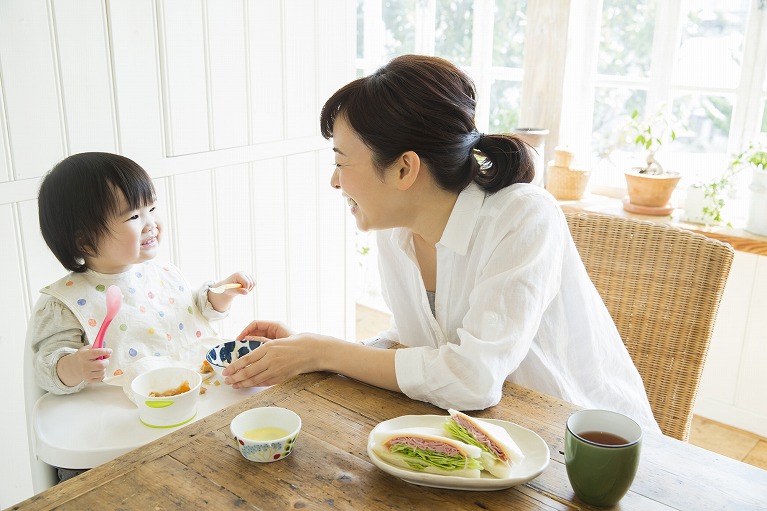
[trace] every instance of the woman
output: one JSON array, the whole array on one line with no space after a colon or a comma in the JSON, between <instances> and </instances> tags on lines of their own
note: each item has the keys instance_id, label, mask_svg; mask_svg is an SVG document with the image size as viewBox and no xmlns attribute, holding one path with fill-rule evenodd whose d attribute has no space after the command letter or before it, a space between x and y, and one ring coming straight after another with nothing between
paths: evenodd
<instances>
[{"instance_id":1,"label":"woman","mask_svg":"<svg viewBox=\"0 0 767 511\"><path fill-rule=\"evenodd\" d=\"M475 90L472 80L453 64L436 57L409 55L396 58L370 76L356 80L338 90L324 105L321 116L322 135L333 140L336 163L330 185L342 191L360 230L376 230L383 295L393 315L392 329L382 335L411 348L387 350L313 334L293 334L282 324L254 321L239 336L261 336L272 340L223 371L234 388L275 384L299 374L317 370L331 371L447 408L471 410L488 408L500 401L504 379L584 406L625 412L648 430L658 431L640 378L597 291L589 279L570 236L564 216L553 197L541 188L530 184L535 170L525 143L509 135L481 135L474 126Z\"/></svg>"}]
</instances>

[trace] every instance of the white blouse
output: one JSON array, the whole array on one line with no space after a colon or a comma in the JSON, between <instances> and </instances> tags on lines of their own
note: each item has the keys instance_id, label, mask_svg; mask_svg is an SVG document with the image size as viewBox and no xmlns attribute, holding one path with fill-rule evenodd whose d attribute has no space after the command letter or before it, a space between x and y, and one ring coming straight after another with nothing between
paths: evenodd
<instances>
[{"instance_id":1,"label":"white blouse","mask_svg":"<svg viewBox=\"0 0 767 511\"><path fill-rule=\"evenodd\" d=\"M489 196L474 183L460 193L437 248L436 315L432 315L413 246L411 231L397 228L377 232L382 292L393 317L391 330L381 335L413 348L398 350L395 357L396 378L402 391L411 398L429 402L445 409L478 410L498 404L505 380L558 397L584 407L619 411L635 419L647 431L659 432L640 377L603 302L589 278L570 235L566 220L554 197L538 186L517 183Z\"/></svg>"}]
</instances>

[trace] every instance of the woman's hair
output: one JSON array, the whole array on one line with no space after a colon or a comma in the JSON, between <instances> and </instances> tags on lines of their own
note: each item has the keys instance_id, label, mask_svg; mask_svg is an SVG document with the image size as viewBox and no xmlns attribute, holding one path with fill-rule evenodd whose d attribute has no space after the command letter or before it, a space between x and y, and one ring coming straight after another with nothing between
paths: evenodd
<instances>
[{"instance_id":1,"label":"woman's hair","mask_svg":"<svg viewBox=\"0 0 767 511\"><path fill-rule=\"evenodd\" d=\"M323 106L320 121L321 133L327 139L332 138L334 122L342 114L353 130L373 152L373 162L380 174L404 152L412 150L426 163L438 185L445 190L460 191L473 181L491 193L515 183L530 183L534 176L534 164L527 143L511 135L483 135L478 132L474 123L476 96L474 82L455 65L441 58L417 55L404 55L394 59L371 75L353 81L335 92Z\"/></svg>"},{"instance_id":2,"label":"woman's hair","mask_svg":"<svg viewBox=\"0 0 767 511\"><path fill-rule=\"evenodd\" d=\"M143 168L128 158L110 153L91 152L75 154L61 161L46 174L41 183L38 199L38 209L41 232L47 245L64 267L75 272L87 271L84 260L85 255L95 255L100 238L109 234L109 221L118 214L119 190L123 194L130 208L135 209L147 206L155 201L156 195L152 180Z\"/></svg>"}]
</instances>

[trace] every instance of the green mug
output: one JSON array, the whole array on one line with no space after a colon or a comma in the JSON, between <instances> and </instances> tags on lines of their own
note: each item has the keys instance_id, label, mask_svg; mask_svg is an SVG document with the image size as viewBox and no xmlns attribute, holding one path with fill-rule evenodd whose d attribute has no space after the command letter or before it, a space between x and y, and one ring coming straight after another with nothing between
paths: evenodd
<instances>
[{"instance_id":1,"label":"green mug","mask_svg":"<svg viewBox=\"0 0 767 511\"><path fill-rule=\"evenodd\" d=\"M619 502L629 489L634 479L639 463L642 439L642 431L639 425L627 416L615 412L604 410L587 409L574 412L567 420L565 436L565 462L568 478L577 497L587 504L603 507L612 506Z\"/></svg>"}]
</instances>

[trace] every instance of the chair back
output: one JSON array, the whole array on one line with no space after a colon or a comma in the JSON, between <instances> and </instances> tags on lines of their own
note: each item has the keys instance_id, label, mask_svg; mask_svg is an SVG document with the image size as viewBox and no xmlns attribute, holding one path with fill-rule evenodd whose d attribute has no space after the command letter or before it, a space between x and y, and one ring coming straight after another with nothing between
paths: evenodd
<instances>
[{"instance_id":1,"label":"chair back","mask_svg":"<svg viewBox=\"0 0 767 511\"><path fill-rule=\"evenodd\" d=\"M573 239L588 273L609 311L627 349L642 378L654 416L664 434L684 441L688 439L695 401L718 309L734 255L731 245L680 228L633 219L593 213L565 213Z\"/></svg>"}]
</instances>

